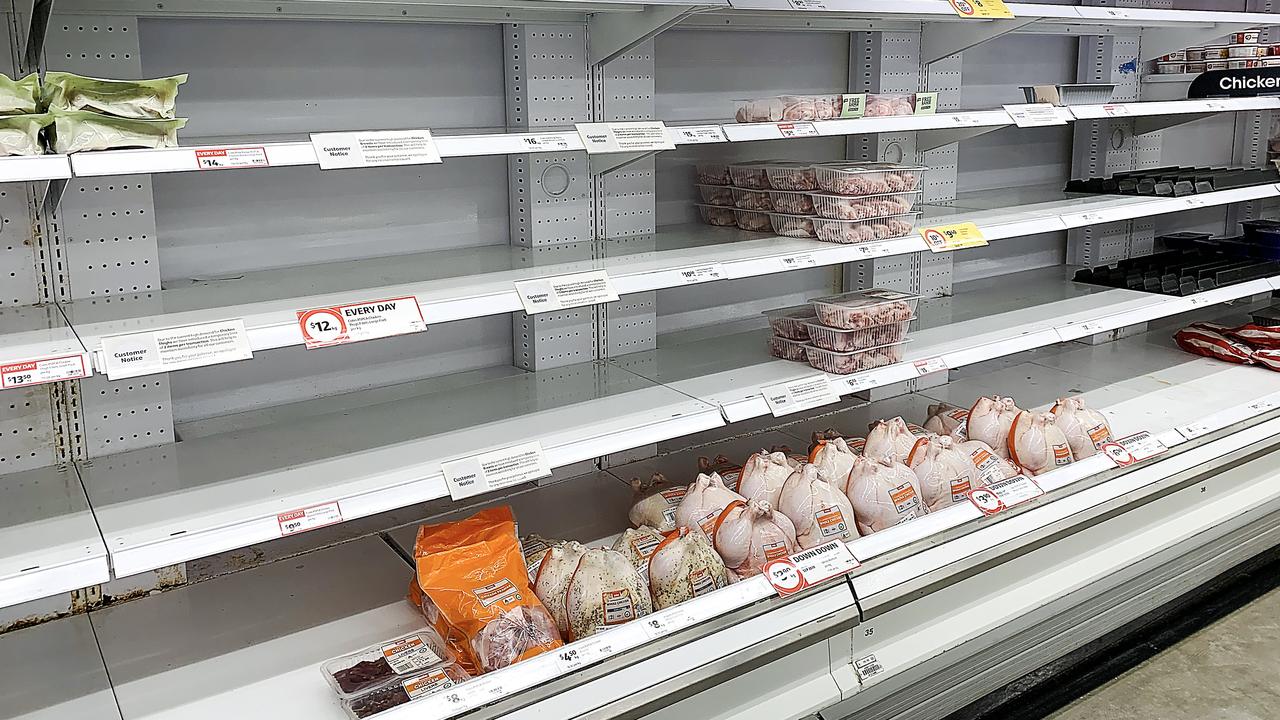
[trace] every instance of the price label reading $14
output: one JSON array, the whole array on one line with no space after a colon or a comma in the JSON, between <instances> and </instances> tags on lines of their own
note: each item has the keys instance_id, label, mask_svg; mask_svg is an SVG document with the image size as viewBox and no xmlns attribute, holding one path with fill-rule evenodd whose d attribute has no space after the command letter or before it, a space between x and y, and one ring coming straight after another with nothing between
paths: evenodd
<instances>
[{"instance_id":1,"label":"price label reading $14","mask_svg":"<svg viewBox=\"0 0 1280 720\"><path fill-rule=\"evenodd\" d=\"M972 247L986 246L988 243L977 226L971 222L924 228L918 231L931 251L937 253Z\"/></svg>"}]
</instances>

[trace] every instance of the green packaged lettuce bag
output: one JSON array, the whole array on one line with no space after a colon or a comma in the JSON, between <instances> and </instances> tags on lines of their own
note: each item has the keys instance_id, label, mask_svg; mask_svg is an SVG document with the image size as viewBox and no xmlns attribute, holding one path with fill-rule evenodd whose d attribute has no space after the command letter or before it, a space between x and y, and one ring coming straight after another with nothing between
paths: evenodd
<instances>
[{"instance_id":1,"label":"green packaged lettuce bag","mask_svg":"<svg viewBox=\"0 0 1280 720\"><path fill-rule=\"evenodd\" d=\"M187 120L183 118L159 120L147 120L120 118L84 111L53 111L52 145L55 153L71 153L83 151L130 148L165 148L178 146L177 130L185 126Z\"/></svg>"},{"instance_id":2,"label":"green packaged lettuce bag","mask_svg":"<svg viewBox=\"0 0 1280 720\"><path fill-rule=\"evenodd\" d=\"M187 74L149 80L114 80L94 78L62 72L45 72L43 98L47 109L55 111L68 111L85 110L122 118L143 119L172 119L175 115L175 106L178 87L187 81Z\"/></svg>"},{"instance_id":3,"label":"green packaged lettuce bag","mask_svg":"<svg viewBox=\"0 0 1280 720\"><path fill-rule=\"evenodd\" d=\"M40 83L38 75L33 73L22 79L15 81L0 73L0 114L31 114L39 112Z\"/></svg>"},{"instance_id":4,"label":"green packaged lettuce bag","mask_svg":"<svg viewBox=\"0 0 1280 720\"><path fill-rule=\"evenodd\" d=\"M0 116L0 155L6 156L15 155L31 156L44 154L44 148L40 140L40 131L54 120L50 114L31 114L24 115Z\"/></svg>"}]
</instances>

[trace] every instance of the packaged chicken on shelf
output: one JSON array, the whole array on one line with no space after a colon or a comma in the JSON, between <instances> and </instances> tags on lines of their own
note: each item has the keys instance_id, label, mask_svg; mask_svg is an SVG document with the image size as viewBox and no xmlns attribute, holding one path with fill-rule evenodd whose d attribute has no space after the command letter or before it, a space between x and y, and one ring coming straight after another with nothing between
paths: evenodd
<instances>
[{"instance_id":1,"label":"packaged chicken on shelf","mask_svg":"<svg viewBox=\"0 0 1280 720\"><path fill-rule=\"evenodd\" d=\"M453 663L454 655L446 648L444 639L433 628L425 627L419 630L375 644L358 651L329 660L321 665L321 670L327 682L340 698L351 698L387 684L394 683L426 670Z\"/></svg>"},{"instance_id":2,"label":"packaged chicken on shelf","mask_svg":"<svg viewBox=\"0 0 1280 720\"><path fill-rule=\"evenodd\" d=\"M814 215L796 215L780 213L769 213L769 219L773 232L780 236L802 238L817 238L817 232L814 222Z\"/></svg>"},{"instance_id":3,"label":"packaged chicken on shelf","mask_svg":"<svg viewBox=\"0 0 1280 720\"><path fill-rule=\"evenodd\" d=\"M833 374L851 374L901 362L903 354L903 343L894 345L844 352L831 351L812 345L806 347L807 359L812 367Z\"/></svg>"},{"instance_id":4,"label":"packaged chicken on shelf","mask_svg":"<svg viewBox=\"0 0 1280 720\"><path fill-rule=\"evenodd\" d=\"M735 101L737 105L735 116L736 122L743 123L826 120L840 117L843 107L843 96L839 94L826 94L822 95L788 95Z\"/></svg>"},{"instance_id":5,"label":"packaged chicken on shelf","mask_svg":"<svg viewBox=\"0 0 1280 720\"><path fill-rule=\"evenodd\" d=\"M700 183L696 185L703 204L715 206L734 207L734 188L725 185L705 184Z\"/></svg>"},{"instance_id":6,"label":"packaged chicken on shelf","mask_svg":"<svg viewBox=\"0 0 1280 720\"><path fill-rule=\"evenodd\" d=\"M848 330L830 327L815 322L808 325L808 330L812 343L820 348L841 352L891 345L902 342L907 336L911 323L910 319L888 323L883 325Z\"/></svg>"},{"instance_id":7,"label":"packaged chicken on shelf","mask_svg":"<svg viewBox=\"0 0 1280 720\"><path fill-rule=\"evenodd\" d=\"M752 161L731 164L727 167L733 185L739 188L759 190L771 190L767 169L774 162L770 161Z\"/></svg>"},{"instance_id":8,"label":"packaged chicken on shelf","mask_svg":"<svg viewBox=\"0 0 1280 720\"><path fill-rule=\"evenodd\" d=\"M119 118L86 111L67 111L55 110L50 113L52 117L52 145L56 153L67 154L84 151L135 148L158 149L178 146L177 131L183 128L187 122L185 118L156 120Z\"/></svg>"},{"instance_id":9,"label":"packaged chicken on shelf","mask_svg":"<svg viewBox=\"0 0 1280 720\"><path fill-rule=\"evenodd\" d=\"M818 164L814 166L815 175L819 189L835 194L856 196L879 195L916 190L921 187L925 167L883 162L844 162Z\"/></svg>"},{"instance_id":10,"label":"packaged chicken on shelf","mask_svg":"<svg viewBox=\"0 0 1280 720\"><path fill-rule=\"evenodd\" d=\"M809 340L808 323L816 320L817 314L811 303L766 311L762 314L767 316L769 323L774 335L793 340Z\"/></svg>"},{"instance_id":11,"label":"packaged chicken on shelf","mask_svg":"<svg viewBox=\"0 0 1280 720\"><path fill-rule=\"evenodd\" d=\"M769 350L771 355L780 359L803 362L807 360L806 348L810 345L807 341L790 339L774 335L769 338Z\"/></svg>"},{"instance_id":12,"label":"packaged chicken on shelf","mask_svg":"<svg viewBox=\"0 0 1280 720\"><path fill-rule=\"evenodd\" d=\"M932 114L935 110L935 93L877 93L867 95L865 103L864 116L871 117L903 116L918 114Z\"/></svg>"},{"instance_id":13,"label":"packaged chicken on shelf","mask_svg":"<svg viewBox=\"0 0 1280 720\"><path fill-rule=\"evenodd\" d=\"M813 193L810 198L811 206L822 218L850 220L896 216L910 213L920 198L920 190L873 195L854 196L820 193Z\"/></svg>"},{"instance_id":14,"label":"packaged chicken on shelf","mask_svg":"<svg viewBox=\"0 0 1280 720\"><path fill-rule=\"evenodd\" d=\"M35 72L17 80L0 73L0 114L6 115L18 113L23 114L35 114L39 109L41 93L39 77Z\"/></svg>"},{"instance_id":15,"label":"packaged chicken on shelf","mask_svg":"<svg viewBox=\"0 0 1280 720\"><path fill-rule=\"evenodd\" d=\"M762 232L769 232L772 228L772 222L770 218L770 213L765 212L735 209L734 213L735 215L737 227L743 230Z\"/></svg>"},{"instance_id":16,"label":"packaged chicken on shelf","mask_svg":"<svg viewBox=\"0 0 1280 720\"><path fill-rule=\"evenodd\" d=\"M765 165L764 168L769 186L776 190L801 191L812 191L818 189L817 179L811 163L788 161L780 161Z\"/></svg>"},{"instance_id":17,"label":"packaged chicken on shelf","mask_svg":"<svg viewBox=\"0 0 1280 720\"><path fill-rule=\"evenodd\" d=\"M363 720L394 707L405 704L413 700L447 690L469 679L470 675L458 664L450 664L428 670L420 671L395 680L359 695L343 701L343 706L349 717L355 720Z\"/></svg>"},{"instance_id":18,"label":"packaged chicken on shelf","mask_svg":"<svg viewBox=\"0 0 1280 720\"><path fill-rule=\"evenodd\" d=\"M731 188L734 206L740 209L758 211L772 212L774 208L768 191L761 191L735 187Z\"/></svg>"},{"instance_id":19,"label":"packaged chicken on shelf","mask_svg":"<svg viewBox=\"0 0 1280 720\"><path fill-rule=\"evenodd\" d=\"M737 221L735 208L716 205L697 204L702 221L706 224L714 226L725 227L733 227L737 225Z\"/></svg>"},{"instance_id":20,"label":"packaged chicken on shelf","mask_svg":"<svg viewBox=\"0 0 1280 720\"><path fill-rule=\"evenodd\" d=\"M772 190L767 193L773 210L781 214L804 216L811 216L815 214L815 207L813 193L806 191L792 191Z\"/></svg>"},{"instance_id":21,"label":"packaged chicken on shelf","mask_svg":"<svg viewBox=\"0 0 1280 720\"><path fill-rule=\"evenodd\" d=\"M72 111L83 110L123 118L150 120L174 119L178 87L187 81L186 74L169 77L145 80L118 80L94 78L69 73L45 72L43 91L45 106L54 111Z\"/></svg>"},{"instance_id":22,"label":"packaged chicken on shelf","mask_svg":"<svg viewBox=\"0 0 1280 720\"><path fill-rule=\"evenodd\" d=\"M868 328L912 320L920 296L892 290L874 288L813 299L813 307L823 325L848 330Z\"/></svg>"},{"instance_id":23,"label":"packaged chicken on shelf","mask_svg":"<svg viewBox=\"0 0 1280 720\"><path fill-rule=\"evenodd\" d=\"M699 163L695 165L697 183L701 184L726 186L732 184L732 179L729 170L729 165L722 163Z\"/></svg>"},{"instance_id":24,"label":"packaged chicken on shelf","mask_svg":"<svg viewBox=\"0 0 1280 720\"><path fill-rule=\"evenodd\" d=\"M888 217L879 217L856 220L839 220L823 218L814 218L813 222L817 239L826 242L833 242L843 244L852 244L904 237L912 234L916 220L921 213L917 212Z\"/></svg>"},{"instance_id":25,"label":"packaged chicken on shelf","mask_svg":"<svg viewBox=\"0 0 1280 720\"><path fill-rule=\"evenodd\" d=\"M28 156L44 154L44 147L40 137L41 130L53 122L53 115L47 113L43 114L12 115L0 117L0 156Z\"/></svg>"}]
</instances>

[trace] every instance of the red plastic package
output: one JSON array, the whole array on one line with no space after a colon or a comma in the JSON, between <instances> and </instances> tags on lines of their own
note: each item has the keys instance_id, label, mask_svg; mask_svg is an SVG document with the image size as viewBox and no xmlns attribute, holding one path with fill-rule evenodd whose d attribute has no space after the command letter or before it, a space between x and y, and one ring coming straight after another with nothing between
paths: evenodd
<instances>
[{"instance_id":1,"label":"red plastic package","mask_svg":"<svg viewBox=\"0 0 1280 720\"><path fill-rule=\"evenodd\" d=\"M1280 327L1271 327L1247 324L1239 327L1228 329L1224 334L1232 338L1245 343L1254 348L1267 349L1280 349Z\"/></svg>"},{"instance_id":2,"label":"red plastic package","mask_svg":"<svg viewBox=\"0 0 1280 720\"><path fill-rule=\"evenodd\" d=\"M1186 352L1229 362L1243 364L1250 363L1253 352L1248 346L1221 333L1207 328L1207 323L1196 323L1175 333L1174 339L1178 346Z\"/></svg>"},{"instance_id":3,"label":"red plastic package","mask_svg":"<svg viewBox=\"0 0 1280 720\"><path fill-rule=\"evenodd\" d=\"M1254 362L1259 365L1275 371L1280 371L1280 349L1261 349L1254 351L1251 358Z\"/></svg>"}]
</instances>

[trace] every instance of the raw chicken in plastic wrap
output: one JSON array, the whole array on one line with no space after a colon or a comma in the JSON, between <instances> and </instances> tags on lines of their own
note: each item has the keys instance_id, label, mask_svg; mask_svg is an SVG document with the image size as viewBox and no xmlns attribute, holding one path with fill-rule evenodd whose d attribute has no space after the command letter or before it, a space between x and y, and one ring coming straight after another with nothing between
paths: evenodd
<instances>
[{"instance_id":1,"label":"raw chicken in plastic wrap","mask_svg":"<svg viewBox=\"0 0 1280 720\"><path fill-rule=\"evenodd\" d=\"M621 552L602 548L591 548L583 554L566 590L566 609L569 627L569 637L575 641L592 635L600 630L627 622L652 613L653 607L649 591L644 580Z\"/></svg>"},{"instance_id":2,"label":"raw chicken in plastic wrap","mask_svg":"<svg viewBox=\"0 0 1280 720\"><path fill-rule=\"evenodd\" d=\"M996 396L990 398L980 397L969 410L967 433L970 439L985 442L1000 458L1009 459L1008 441L1009 431L1016 416L1021 410L1011 398Z\"/></svg>"},{"instance_id":3,"label":"raw chicken in plastic wrap","mask_svg":"<svg viewBox=\"0 0 1280 720\"><path fill-rule=\"evenodd\" d=\"M536 534L529 534L521 539L521 549L525 559L531 584L535 582L540 565L550 548L556 545L561 541L548 539Z\"/></svg>"},{"instance_id":4,"label":"raw chicken in plastic wrap","mask_svg":"<svg viewBox=\"0 0 1280 720\"><path fill-rule=\"evenodd\" d=\"M729 584L729 578L726 566L705 535L687 528L682 528L665 538L655 552L649 564L647 577L655 610L660 610L690 599L704 595Z\"/></svg>"},{"instance_id":5,"label":"raw chicken in plastic wrap","mask_svg":"<svg viewBox=\"0 0 1280 720\"><path fill-rule=\"evenodd\" d=\"M836 437L830 440L815 438L815 446L810 455L811 461L822 479L838 487L842 487L847 479L856 454L842 437Z\"/></svg>"},{"instance_id":6,"label":"raw chicken in plastic wrap","mask_svg":"<svg viewBox=\"0 0 1280 720\"><path fill-rule=\"evenodd\" d=\"M727 488L718 474L714 473L708 475L700 473L688 488L675 514L677 527L699 528L708 538L712 537L716 519L731 502L744 499L741 495Z\"/></svg>"},{"instance_id":7,"label":"raw chicken in plastic wrap","mask_svg":"<svg viewBox=\"0 0 1280 720\"><path fill-rule=\"evenodd\" d=\"M863 453L870 457L878 457L887 456L898 462L904 462L916 443L917 437L911 431L903 418L897 417L888 420L881 420L871 424Z\"/></svg>"},{"instance_id":8,"label":"raw chicken in plastic wrap","mask_svg":"<svg viewBox=\"0 0 1280 720\"><path fill-rule=\"evenodd\" d=\"M631 481L633 492L633 504L627 516L634 527L648 525L663 533L677 529L676 510L683 499L687 488L682 485L673 485L663 475L656 473L647 482L635 477Z\"/></svg>"},{"instance_id":9,"label":"raw chicken in plastic wrap","mask_svg":"<svg viewBox=\"0 0 1280 720\"><path fill-rule=\"evenodd\" d=\"M914 114L915 110L912 95L894 94L867 94L864 116L870 117L901 116Z\"/></svg>"},{"instance_id":10,"label":"raw chicken in plastic wrap","mask_svg":"<svg viewBox=\"0 0 1280 720\"><path fill-rule=\"evenodd\" d=\"M967 455L959 450L950 436L933 435L927 438L920 438L907 458L906 463L916 474L926 507L931 512L965 500L972 485L973 466Z\"/></svg>"},{"instance_id":11,"label":"raw chicken in plastic wrap","mask_svg":"<svg viewBox=\"0 0 1280 720\"><path fill-rule=\"evenodd\" d=\"M957 449L966 455L974 469L971 478L971 487L982 487L996 480L1010 478L1019 474L1019 470L1007 460L1000 457L987 443L976 440L971 440L956 445Z\"/></svg>"},{"instance_id":12,"label":"raw chicken in plastic wrap","mask_svg":"<svg viewBox=\"0 0 1280 720\"><path fill-rule=\"evenodd\" d=\"M565 541L550 548L543 558L533 584L534 592L554 619L558 629L562 636L568 633L568 619L565 607L565 591L582 555L586 552L587 548L575 541Z\"/></svg>"},{"instance_id":13,"label":"raw chicken in plastic wrap","mask_svg":"<svg viewBox=\"0 0 1280 720\"><path fill-rule=\"evenodd\" d=\"M1081 460L1097 453L1101 445L1113 439L1111 429L1102 413L1089 408L1081 396L1060 398L1050 411L1056 417L1056 424L1066 437L1075 460Z\"/></svg>"},{"instance_id":14,"label":"raw chicken in plastic wrap","mask_svg":"<svg viewBox=\"0 0 1280 720\"><path fill-rule=\"evenodd\" d=\"M908 467L887 457L874 458L861 456L856 458L846 485L843 489L853 509L857 531L862 535L868 535L910 520L927 513L922 498L922 493L915 473Z\"/></svg>"},{"instance_id":15,"label":"raw chicken in plastic wrap","mask_svg":"<svg viewBox=\"0 0 1280 720\"><path fill-rule=\"evenodd\" d=\"M789 520L785 524L778 522L783 516L766 502L753 500L745 502L736 501L728 506L717 522L714 535L715 549L724 561L727 567L736 577L745 578L760 574L766 563L792 554L797 548L794 530Z\"/></svg>"},{"instance_id":16,"label":"raw chicken in plastic wrap","mask_svg":"<svg viewBox=\"0 0 1280 720\"><path fill-rule=\"evenodd\" d=\"M780 497L779 508L795 525L797 543L801 549L809 549L833 540L849 540L857 537L858 533L854 526L854 510L840 488L822 480L815 465L807 464L785 481Z\"/></svg>"},{"instance_id":17,"label":"raw chicken in plastic wrap","mask_svg":"<svg viewBox=\"0 0 1280 720\"><path fill-rule=\"evenodd\" d=\"M795 470L784 452L767 452L763 450L750 456L744 464L739 489L744 499L768 502L772 507L777 507L782 486Z\"/></svg>"},{"instance_id":18,"label":"raw chicken in plastic wrap","mask_svg":"<svg viewBox=\"0 0 1280 720\"><path fill-rule=\"evenodd\" d=\"M1032 475L1039 475L1074 461L1066 435L1056 425L1053 413L1021 411L1016 417L1009 431L1008 443L1010 460Z\"/></svg>"},{"instance_id":19,"label":"raw chicken in plastic wrap","mask_svg":"<svg viewBox=\"0 0 1280 720\"><path fill-rule=\"evenodd\" d=\"M649 564L653 555L664 539L664 535L648 525L637 528L628 528L613 544L612 549L623 553L643 578L647 578Z\"/></svg>"},{"instance_id":20,"label":"raw chicken in plastic wrap","mask_svg":"<svg viewBox=\"0 0 1280 720\"><path fill-rule=\"evenodd\" d=\"M713 473L719 474L726 487L738 493L741 478L743 471L743 466L734 463L721 453L712 458L702 456L697 459L698 472L709 475Z\"/></svg>"},{"instance_id":21,"label":"raw chicken in plastic wrap","mask_svg":"<svg viewBox=\"0 0 1280 720\"><path fill-rule=\"evenodd\" d=\"M957 442L968 441L967 430L968 410L945 403L928 406L928 417L923 426L926 431L939 435L947 435Z\"/></svg>"}]
</instances>

